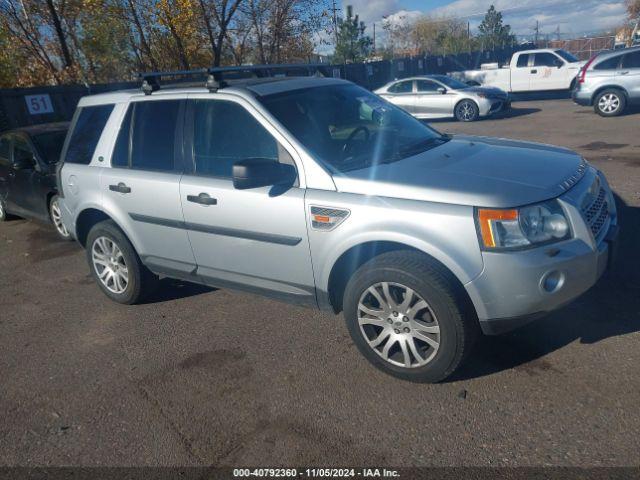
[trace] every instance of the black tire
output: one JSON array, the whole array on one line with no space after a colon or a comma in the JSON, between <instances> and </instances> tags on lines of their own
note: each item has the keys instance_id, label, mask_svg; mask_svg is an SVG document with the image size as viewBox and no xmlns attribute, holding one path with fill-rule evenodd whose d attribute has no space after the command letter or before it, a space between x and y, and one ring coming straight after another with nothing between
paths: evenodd
<instances>
[{"instance_id":1,"label":"black tire","mask_svg":"<svg viewBox=\"0 0 640 480\"><path fill-rule=\"evenodd\" d=\"M479 107L474 101L466 99L461 101L455 106L454 113L457 120L463 122L471 122L476 121L479 117Z\"/></svg>"},{"instance_id":2,"label":"black tire","mask_svg":"<svg viewBox=\"0 0 640 480\"><path fill-rule=\"evenodd\" d=\"M113 300L122 304L136 304L147 298L155 289L159 278L144 266L134 248L126 236L112 220L106 220L95 225L90 231L87 238L86 247L87 258L93 278L104 293ZM126 287L122 293L117 293L109 289L99 277L98 267L93 260L94 243L101 238L105 238L114 243L121 252L127 271L128 280Z\"/></svg>"},{"instance_id":3,"label":"black tire","mask_svg":"<svg viewBox=\"0 0 640 480\"><path fill-rule=\"evenodd\" d=\"M605 89L597 95L594 101L594 109L596 113L603 117L613 117L621 115L626 108L626 96L621 90L615 89ZM607 97L612 103L607 104ZM615 106L615 109L611 110L611 105Z\"/></svg>"},{"instance_id":4,"label":"black tire","mask_svg":"<svg viewBox=\"0 0 640 480\"><path fill-rule=\"evenodd\" d=\"M59 205L59 195L54 195L51 199L49 203L49 213L50 219L58 237L62 240L68 241L73 240L69 232L62 222L61 213Z\"/></svg>"},{"instance_id":5,"label":"black tire","mask_svg":"<svg viewBox=\"0 0 640 480\"><path fill-rule=\"evenodd\" d=\"M479 334L479 324L468 299L464 296L455 282L451 273L436 262L430 260L418 252L396 251L377 256L360 267L350 279L345 290L343 302L345 319L352 338L360 352L377 368L396 377L414 382L431 383L442 381L455 372L469 353ZM439 329L439 346L434 355L425 365L419 366L414 354L410 355L411 363L417 363L410 367L396 365L384 358L369 343L373 338L366 338L367 333L360 326L358 317L360 300L372 286L382 282L389 282L395 289L397 285L407 286L428 303L430 311L435 315ZM396 349L396 354L401 354L399 340L390 350ZM382 342L378 348L382 348L394 338L402 338L388 336L389 340ZM389 317L387 328L394 329ZM374 327L384 331L382 325ZM397 329L395 334L402 334Z\"/></svg>"}]
</instances>

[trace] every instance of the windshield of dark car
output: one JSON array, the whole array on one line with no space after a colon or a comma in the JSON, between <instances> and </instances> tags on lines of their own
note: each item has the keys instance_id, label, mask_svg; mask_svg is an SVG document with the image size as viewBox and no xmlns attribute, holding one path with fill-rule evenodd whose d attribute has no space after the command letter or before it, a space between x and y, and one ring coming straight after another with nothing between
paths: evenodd
<instances>
[{"instance_id":1,"label":"windshield of dark car","mask_svg":"<svg viewBox=\"0 0 640 480\"><path fill-rule=\"evenodd\" d=\"M559 49L560 50L555 50L556 55L557 54L567 61L571 63L580 61L575 56L565 50Z\"/></svg>"},{"instance_id":2,"label":"windshield of dark car","mask_svg":"<svg viewBox=\"0 0 640 480\"><path fill-rule=\"evenodd\" d=\"M59 160L66 134L63 130L58 132L50 132L38 134L33 136L32 139L43 161L48 164L56 164Z\"/></svg>"},{"instance_id":3,"label":"windshield of dark car","mask_svg":"<svg viewBox=\"0 0 640 480\"><path fill-rule=\"evenodd\" d=\"M451 77L443 75L433 76L433 78L448 87L456 90L468 88L470 86L462 82Z\"/></svg>"},{"instance_id":4,"label":"windshield of dark car","mask_svg":"<svg viewBox=\"0 0 640 480\"><path fill-rule=\"evenodd\" d=\"M269 95L259 98L263 104L313 156L335 173L340 173L392 162L414 155L445 142L448 138L417 120L407 113L368 91L355 85L343 84L315 87Z\"/></svg>"}]
</instances>

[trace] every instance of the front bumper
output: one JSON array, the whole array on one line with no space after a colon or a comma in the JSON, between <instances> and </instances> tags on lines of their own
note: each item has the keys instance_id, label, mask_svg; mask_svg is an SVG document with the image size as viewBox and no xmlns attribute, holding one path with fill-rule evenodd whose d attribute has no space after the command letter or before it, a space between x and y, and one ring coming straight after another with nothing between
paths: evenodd
<instances>
[{"instance_id":1,"label":"front bumper","mask_svg":"<svg viewBox=\"0 0 640 480\"><path fill-rule=\"evenodd\" d=\"M618 234L617 217L613 206L605 229L595 238L583 220L581 211L572 205L580 204L585 189L594 181L595 174L591 171L581 183L560 199L574 230L574 238L559 243L528 250L508 252L483 252L484 269L480 275L464 286L475 307L483 332L490 335L510 331L569 303L592 287L603 274L613 260ZM601 176L604 188L610 193L606 180Z\"/></svg>"}]
</instances>

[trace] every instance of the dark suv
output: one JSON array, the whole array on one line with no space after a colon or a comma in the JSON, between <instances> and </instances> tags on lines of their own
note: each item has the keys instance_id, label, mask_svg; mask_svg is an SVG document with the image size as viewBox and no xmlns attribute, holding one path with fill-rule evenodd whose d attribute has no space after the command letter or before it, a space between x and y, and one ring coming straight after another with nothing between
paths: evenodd
<instances>
[{"instance_id":1,"label":"dark suv","mask_svg":"<svg viewBox=\"0 0 640 480\"><path fill-rule=\"evenodd\" d=\"M52 223L61 239L70 239L69 233L61 219L55 171L68 128L68 123L53 123L20 128L3 133L0 137L0 222L10 214Z\"/></svg>"}]
</instances>

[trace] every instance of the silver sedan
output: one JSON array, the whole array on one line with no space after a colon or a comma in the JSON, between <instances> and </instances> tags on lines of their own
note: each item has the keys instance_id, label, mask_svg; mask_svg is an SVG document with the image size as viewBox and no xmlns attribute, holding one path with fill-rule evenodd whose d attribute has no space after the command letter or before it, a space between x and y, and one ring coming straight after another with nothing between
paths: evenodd
<instances>
[{"instance_id":1,"label":"silver sedan","mask_svg":"<svg viewBox=\"0 0 640 480\"><path fill-rule=\"evenodd\" d=\"M445 75L431 75L402 79L391 82L375 91L375 93L407 111L417 118L424 119L450 117L454 117L461 121L468 122L476 120L480 117L486 117L506 109L510 108L509 95L501 89L490 87L472 87Z\"/></svg>"}]
</instances>

